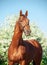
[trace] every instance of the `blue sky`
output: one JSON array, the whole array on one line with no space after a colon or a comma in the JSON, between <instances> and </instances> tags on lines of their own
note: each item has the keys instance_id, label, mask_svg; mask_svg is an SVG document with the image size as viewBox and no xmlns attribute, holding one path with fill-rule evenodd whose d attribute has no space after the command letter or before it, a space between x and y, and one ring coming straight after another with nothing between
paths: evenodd
<instances>
[{"instance_id":1,"label":"blue sky","mask_svg":"<svg viewBox=\"0 0 47 65\"><path fill-rule=\"evenodd\" d=\"M3 21L6 16L19 13L20 10L24 11L23 12L24 14L27 9L28 11L28 17L32 23L32 21L33 21L37 22L36 23L44 33L47 33L47 0L0 0L0 22L4 23L3 22Z\"/></svg>"}]
</instances>

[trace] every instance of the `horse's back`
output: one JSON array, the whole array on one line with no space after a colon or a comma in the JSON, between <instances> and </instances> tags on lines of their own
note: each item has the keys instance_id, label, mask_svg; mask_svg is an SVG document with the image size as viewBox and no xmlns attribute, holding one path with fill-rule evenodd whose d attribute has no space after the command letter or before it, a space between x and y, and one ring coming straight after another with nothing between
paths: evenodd
<instances>
[{"instance_id":1,"label":"horse's back","mask_svg":"<svg viewBox=\"0 0 47 65\"><path fill-rule=\"evenodd\" d=\"M33 58L33 55L39 55L39 54L42 55L42 48L40 44L37 40L31 39L33 40L26 40L27 43L26 43L29 48L28 49L30 54L33 54L31 55ZM34 54L34 53L35 53L36 54Z\"/></svg>"},{"instance_id":2,"label":"horse's back","mask_svg":"<svg viewBox=\"0 0 47 65\"><path fill-rule=\"evenodd\" d=\"M36 48L40 48L38 49L42 50L41 44L36 40L32 39L30 40L25 40L28 42L33 46Z\"/></svg>"}]
</instances>

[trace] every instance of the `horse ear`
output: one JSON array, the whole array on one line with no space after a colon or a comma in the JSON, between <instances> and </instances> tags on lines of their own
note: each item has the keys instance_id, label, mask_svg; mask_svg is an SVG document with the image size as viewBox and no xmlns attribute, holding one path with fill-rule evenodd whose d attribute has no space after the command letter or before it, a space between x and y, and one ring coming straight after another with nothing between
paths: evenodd
<instances>
[{"instance_id":1,"label":"horse ear","mask_svg":"<svg viewBox=\"0 0 47 65\"><path fill-rule=\"evenodd\" d=\"M20 10L20 17L22 14L22 10Z\"/></svg>"},{"instance_id":2,"label":"horse ear","mask_svg":"<svg viewBox=\"0 0 47 65\"><path fill-rule=\"evenodd\" d=\"M26 11L25 15L27 18L28 14L28 11Z\"/></svg>"}]
</instances>

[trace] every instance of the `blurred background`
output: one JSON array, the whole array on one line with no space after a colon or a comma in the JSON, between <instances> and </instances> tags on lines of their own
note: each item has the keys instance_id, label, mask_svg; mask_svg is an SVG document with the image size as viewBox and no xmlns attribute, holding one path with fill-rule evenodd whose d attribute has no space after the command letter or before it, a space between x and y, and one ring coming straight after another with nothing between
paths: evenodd
<instances>
[{"instance_id":1,"label":"blurred background","mask_svg":"<svg viewBox=\"0 0 47 65\"><path fill-rule=\"evenodd\" d=\"M31 35L31 36L26 37L23 33L23 39L34 39L38 41L41 45L43 50L43 54L42 58L41 65L47 65L47 0L29 0L31 1L27 0L29 1L25 0L16 0L18 1L14 0L0 0L0 65L7 65L8 63L7 53L9 53L7 51L12 39L14 28L15 25L17 20L18 20L19 16L19 13L21 9L24 15L27 9L28 11L28 17L30 21ZM29 64L32 65L32 63Z\"/></svg>"}]
</instances>

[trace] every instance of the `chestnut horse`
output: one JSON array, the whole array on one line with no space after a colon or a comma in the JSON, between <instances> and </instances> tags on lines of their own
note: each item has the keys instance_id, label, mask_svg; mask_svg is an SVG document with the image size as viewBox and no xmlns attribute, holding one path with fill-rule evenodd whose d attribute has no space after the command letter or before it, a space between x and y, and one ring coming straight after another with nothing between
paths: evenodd
<instances>
[{"instance_id":1,"label":"chestnut horse","mask_svg":"<svg viewBox=\"0 0 47 65\"><path fill-rule=\"evenodd\" d=\"M23 32L24 32L26 36L30 35L31 29L30 31L29 20L27 17L28 15L28 11L26 11L25 15L21 13L23 12L21 10L20 12L20 16L17 22L16 23L14 30L14 34L10 45L8 51L8 64L11 65L15 65L13 64L17 63L21 65L29 65L30 62L33 61L33 65L40 65L42 57L42 48L40 44L39 45L38 41L34 40L35 39L29 40L23 40L22 37Z\"/></svg>"}]
</instances>

